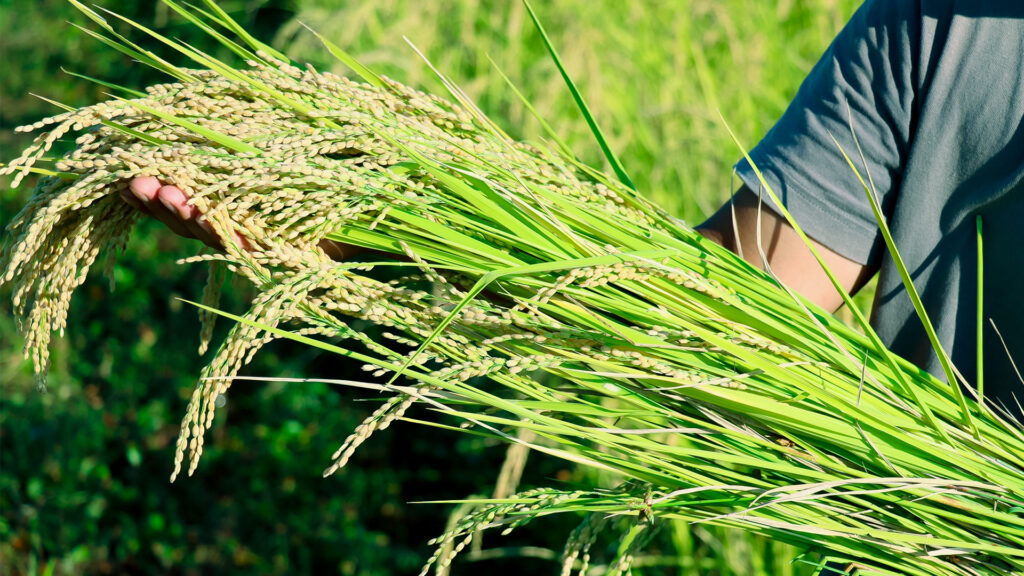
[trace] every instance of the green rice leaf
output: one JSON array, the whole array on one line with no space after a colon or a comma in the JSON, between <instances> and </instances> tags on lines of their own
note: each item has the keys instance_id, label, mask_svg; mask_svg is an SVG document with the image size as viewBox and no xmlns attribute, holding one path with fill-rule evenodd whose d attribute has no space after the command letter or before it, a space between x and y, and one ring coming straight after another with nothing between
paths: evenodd
<instances>
[{"instance_id":1,"label":"green rice leaf","mask_svg":"<svg viewBox=\"0 0 1024 576\"><path fill-rule=\"evenodd\" d=\"M200 125L183 118L161 111L136 101L128 100L121 101L168 122L179 126L209 139L233 151L260 155L260 149L228 135L223 134Z\"/></svg>"},{"instance_id":2,"label":"green rice leaf","mask_svg":"<svg viewBox=\"0 0 1024 576\"><path fill-rule=\"evenodd\" d=\"M542 38L549 53L571 93L573 98L596 139L603 153L621 182L635 191L635 187L619 160L611 149L583 97L568 74L546 32L528 0L522 0L530 16Z\"/></svg>"}]
</instances>

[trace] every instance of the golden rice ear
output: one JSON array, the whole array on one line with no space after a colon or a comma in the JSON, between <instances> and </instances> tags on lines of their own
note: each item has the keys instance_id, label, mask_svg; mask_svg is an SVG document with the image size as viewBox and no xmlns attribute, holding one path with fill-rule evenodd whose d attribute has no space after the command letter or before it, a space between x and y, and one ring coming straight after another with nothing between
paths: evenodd
<instances>
[{"instance_id":1,"label":"golden rice ear","mask_svg":"<svg viewBox=\"0 0 1024 576\"><path fill-rule=\"evenodd\" d=\"M222 286L225 280L226 270L225 264L218 260L210 260L208 267L208 274L200 303L210 308L218 308L219 304ZM200 341L198 351L198 355L203 355L208 348L213 336L216 315L204 309L200 309L199 314L201 325Z\"/></svg>"}]
</instances>

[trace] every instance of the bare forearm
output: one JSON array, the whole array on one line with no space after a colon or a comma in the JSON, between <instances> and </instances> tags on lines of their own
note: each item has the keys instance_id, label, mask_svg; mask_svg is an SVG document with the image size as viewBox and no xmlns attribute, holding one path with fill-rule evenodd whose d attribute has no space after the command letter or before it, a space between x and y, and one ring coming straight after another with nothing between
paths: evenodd
<instances>
[{"instance_id":1,"label":"bare forearm","mask_svg":"<svg viewBox=\"0 0 1024 576\"><path fill-rule=\"evenodd\" d=\"M768 268L779 281L824 309L834 311L842 305L842 299L804 242L784 219L766 206L760 206L755 194L745 188L696 229L704 236L738 254L753 265L762 269ZM816 248L846 291L853 293L865 284L875 270L847 258L812 240Z\"/></svg>"}]
</instances>

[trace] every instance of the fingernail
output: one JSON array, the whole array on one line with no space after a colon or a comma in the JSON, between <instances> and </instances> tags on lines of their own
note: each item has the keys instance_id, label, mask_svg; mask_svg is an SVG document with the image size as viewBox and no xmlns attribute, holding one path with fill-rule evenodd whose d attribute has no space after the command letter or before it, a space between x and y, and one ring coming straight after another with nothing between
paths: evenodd
<instances>
[{"instance_id":1,"label":"fingernail","mask_svg":"<svg viewBox=\"0 0 1024 576\"><path fill-rule=\"evenodd\" d=\"M159 189L158 196L162 203L176 214L183 219L189 219L193 216L191 207L187 205L187 196L178 188L171 186L164 186Z\"/></svg>"},{"instance_id":2,"label":"fingernail","mask_svg":"<svg viewBox=\"0 0 1024 576\"><path fill-rule=\"evenodd\" d=\"M161 203L167 210L176 215L180 218L184 219L185 215L181 212L175 204L169 201L161 195L157 197Z\"/></svg>"},{"instance_id":3,"label":"fingernail","mask_svg":"<svg viewBox=\"0 0 1024 576\"><path fill-rule=\"evenodd\" d=\"M153 177L139 177L131 181L129 185L129 189L134 196L142 202L150 202L156 197L160 187L159 181Z\"/></svg>"}]
</instances>

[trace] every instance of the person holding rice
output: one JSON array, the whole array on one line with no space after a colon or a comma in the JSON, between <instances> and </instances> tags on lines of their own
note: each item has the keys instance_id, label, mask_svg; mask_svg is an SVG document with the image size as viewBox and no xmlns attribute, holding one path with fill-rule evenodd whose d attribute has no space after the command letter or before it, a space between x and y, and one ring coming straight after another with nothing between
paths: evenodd
<instances>
[{"instance_id":1,"label":"person holding rice","mask_svg":"<svg viewBox=\"0 0 1024 576\"><path fill-rule=\"evenodd\" d=\"M982 228L990 266L984 289L985 314L984 343L985 401L1021 417L1019 398L1024 387L1018 368L1024 352L1024 308L1018 301L1024 287L1024 61L1024 4L1009 0L980 2L868 0L855 14L807 77L787 111L750 155L764 182L745 159L736 168L744 186L697 230L758 266L768 266L779 280L826 310L835 311L843 301L802 241L765 194L763 184L770 186L809 236L847 291L854 292L880 271L872 322L886 346L942 379L944 373L882 239L860 177L873 187L939 338L966 382L975 383L980 373L976 355L977 229ZM216 248L221 243L178 187L148 177L134 179L124 199L184 236L197 238ZM328 252L340 259L352 251L332 243ZM857 173L847 164L847 154L857 168Z\"/></svg>"}]
</instances>

